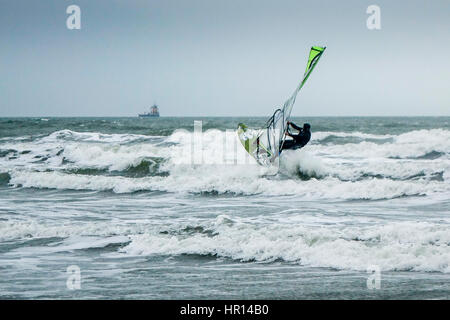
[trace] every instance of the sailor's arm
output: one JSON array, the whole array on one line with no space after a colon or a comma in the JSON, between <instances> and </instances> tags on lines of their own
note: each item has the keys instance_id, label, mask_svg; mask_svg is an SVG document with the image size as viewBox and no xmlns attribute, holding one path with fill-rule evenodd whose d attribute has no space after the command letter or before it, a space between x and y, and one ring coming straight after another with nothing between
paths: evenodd
<instances>
[{"instance_id":1,"label":"sailor's arm","mask_svg":"<svg viewBox=\"0 0 450 320\"><path fill-rule=\"evenodd\" d=\"M299 127L293 123L292 122L288 122L288 124L289 124L295 129L299 131L303 130L301 129L303 128Z\"/></svg>"}]
</instances>

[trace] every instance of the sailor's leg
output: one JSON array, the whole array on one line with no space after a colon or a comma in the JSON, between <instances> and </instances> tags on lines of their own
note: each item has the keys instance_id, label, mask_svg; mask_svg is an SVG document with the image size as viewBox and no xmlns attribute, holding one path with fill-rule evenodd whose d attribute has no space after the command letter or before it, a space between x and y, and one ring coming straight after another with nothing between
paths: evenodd
<instances>
[{"instance_id":1,"label":"sailor's leg","mask_svg":"<svg viewBox=\"0 0 450 320\"><path fill-rule=\"evenodd\" d=\"M293 146L294 148L295 142L292 140L286 140L283 145L282 150L291 149Z\"/></svg>"}]
</instances>

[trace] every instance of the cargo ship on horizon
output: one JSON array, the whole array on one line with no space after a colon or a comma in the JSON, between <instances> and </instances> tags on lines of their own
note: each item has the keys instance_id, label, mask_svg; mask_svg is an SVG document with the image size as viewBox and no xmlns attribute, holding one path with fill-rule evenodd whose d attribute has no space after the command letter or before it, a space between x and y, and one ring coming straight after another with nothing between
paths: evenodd
<instances>
[{"instance_id":1,"label":"cargo ship on horizon","mask_svg":"<svg viewBox=\"0 0 450 320\"><path fill-rule=\"evenodd\" d=\"M160 116L158 107L155 103L150 109L150 112L144 113L142 114L137 115L142 118L153 117L158 117Z\"/></svg>"}]
</instances>

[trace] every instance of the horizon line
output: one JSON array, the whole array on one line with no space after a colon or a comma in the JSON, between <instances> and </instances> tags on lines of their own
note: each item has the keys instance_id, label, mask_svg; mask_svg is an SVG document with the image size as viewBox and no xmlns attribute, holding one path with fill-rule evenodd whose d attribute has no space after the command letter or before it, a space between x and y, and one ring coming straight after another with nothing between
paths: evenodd
<instances>
[{"instance_id":1,"label":"horizon line","mask_svg":"<svg viewBox=\"0 0 450 320\"><path fill-rule=\"evenodd\" d=\"M450 113L449 115L308 115L304 116L300 115L294 115L289 118L303 118L312 117L316 118L325 117L344 118L347 117L388 118L390 117L395 118L402 117L406 118L433 117L450 117ZM143 119L137 116L121 115L115 116L107 115L109 116L98 115L94 116L86 115L75 116L77 115L69 115L65 116L61 115L54 116L50 115L37 115L35 116L0 116L0 119L11 118L130 118ZM237 116L223 115L177 115L175 116L169 115L165 116L154 117L151 119L164 118L252 118L250 117L259 118L266 118L270 116L265 115L241 115Z\"/></svg>"}]
</instances>

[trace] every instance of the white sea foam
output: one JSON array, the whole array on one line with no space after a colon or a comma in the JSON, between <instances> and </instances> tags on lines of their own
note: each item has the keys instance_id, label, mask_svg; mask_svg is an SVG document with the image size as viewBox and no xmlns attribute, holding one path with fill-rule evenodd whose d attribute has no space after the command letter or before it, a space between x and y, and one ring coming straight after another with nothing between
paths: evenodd
<instances>
[{"instance_id":1,"label":"white sea foam","mask_svg":"<svg viewBox=\"0 0 450 320\"><path fill-rule=\"evenodd\" d=\"M314 178L306 181L287 179L281 180L259 177L258 172L252 171L255 167L235 167L232 173L223 170L223 166L198 169L189 166L184 168L177 166L175 174L165 177L154 177L132 178L112 176L97 176L70 174L55 172L31 172L15 171L10 173L11 177L10 183L17 186L43 188L83 190L111 190L117 193L125 193L145 190L190 193L210 192L244 194L242 195L262 194L274 196L285 195L297 195L305 199L368 199L372 200L383 199L389 199L403 196L420 195L429 195L440 192L449 192L449 185L434 181L395 181L387 179L370 179L359 181L343 181L330 177L319 180Z\"/></svg>"},{"instance_id":2,"label":"white sea foam","mask_svg":"<svg viewBox=\"0 0 450 320\"><path fill-rule=\"evenodd\" d=\"M272 261L280 259L284 261L295 262L306 266L327 267L342 269L365 270L370 265L378 265L383 270L404 270L450 272L450 252L448 248L450 241L448 226L417 222L392 223L367 227L339 227L333 226L312 228L303 225L281 224L260 225L253 223L220 223L220 217L210 226L213 236L201 233L186 235L143 234L130 236L132 242L120 251L128 255L173 255L186 254L215 255L243 261Z\"/></svg>"},{"instance_id":3,"label":"white sea foam","mask_svg":"<svg viewBox=\"0 0 450 320\"><path fill-rule=\"evenodd\" d=\"M281 170L286 171L290 174L294 176L298 173L313 177L318 177L322 178L330 174L331 170L326 165L320 158L312 155L305 150L299 149L301 150L287 150L283 152L282 162L280 160Z\"/></svg>"},{"instance_id":4,"label":"white sea foam","mask_svg":"<svg viewBox=\"0 0 450 320\"><path fill-rule=\"evenodd\" d=\"M123 236L131 234L138 234L150 230L155 224L141 222L138 224L128 224L125 222L121 223L101 222L97 221L94 223L87 221L79 221L76 223L62 224L52 221L40 220L42 221L29 220L27 221L0 221L0 240L4 241L8 241L16 239L58 238L66 238L75 236L79 237L84 236L109 237L116 236Z\"/></svg>"},{"instance_id":5,"label":"white sea foam","mask_svg":"<svg viewBox=\"0 0 450 320\"><path fill-rule=\"evenodd\" d=\"M0 240L49 238L54 237L61 238L57 245L25 248L11 251L9 255L46 254L62 251L102 247L112 243L122 243L126 245L120 249L115 249L116 255L136 256L159 255L179 255L183 254L212 255L242 261L254 261L269 262L277 260L296 263L307 266L357 270L365 271L369 265L377 265L383 270L406 270L450 273L450 234L448 224L412 221L406 222L390 222L352 226L337 224L323 224L314 226L303 223L303 220L281 219L277 222L268 223L264 221L219 215L214 220L191 225L187 222L179 224L171 222L157 226L151 223L122 223L118 225L113 223L84 221L78 224L64 224L41 222L14 222L0 221Z\"/></svg>"},{"instance_id":6,"label":"white sea foam","mask_svg":"<svg viewBox=\"0 0 450 320\"><path fill-rule=\"evenodd\" d=\"M291 178L270 177L247 155L234 134L216 130L204 132L200 149L193 145L194 133L185 131L178 131L163 140L160 136L157 142L151 141L152 137L124 134L103 135L96 133L79 133L67 130L59 131L33 142L3 143L0 148L17 150L17 158L0 157L0 171L9 173L11 177L10 184L28 187L85 190L111 190L119 193L149 190L190 193L209 192L245 194L296 195L305 199L389 199L404 196L418 195L449 194L450 158L446 156L431 160L393 159L394 156L411 157L434 151L446 153L450 150L450 131L439 129L414 131L396 136L390 141L380 144L364 141L357 144L325 145L309 145L301 150L285 151L281 157L281 171ZM138 178L130 178L118 176L94 176L63 173L61 169L80 168L93 168L119 172L140 164L142 160L156 157L163 159L159 171L167 172L168 176L150 176ZM248 164L241 164L243 158ZM201 156L196 159L198 150Z\"/></svg>"},{"instance_id":7,"label":"white sea foam","mask_svg":"<svg viewBox=\"0 0 450 320\"><path fill-rule=\"evenodd\" d=\"M126 169L131 166L136 166L144 159L152 157L160 157L165 155L164 150L151 144L126 145L106 144L93 144L79 143L66 146L61 156L73 163L72 166L82 168L88 168L107 169L111 171L121 171Z\"/></svg>"},{"instance_id":8,"label":"white sea foam","mask_svg":"<svg viewBox=\"0 0 450 320\"><path fill-rule=\"evenodd\" d=\"M132 142L137 140L148 139L149 136L134 134L109 134L94 132L77 132L69 130L61 130L52 133L49 135L41 139L40 142L48 143L54 142L71 140L78 141L100 142L109 143L123 143Z\"/></svg>"},{"instance_id":9,"label":"white sea foam","mask_svg":"<svg viewBox=\"0 0 450 320\"><path fill-rule=\"evenodd\" d=\"M313 141L320 141L332 136L334 137L345 138L353 137L363 139L374 139L383 140L388 139L394 137L394 135L387 134L381 135L372 134L364 133L356 131L352 132L338 132L323 131L319 132L313 132L311 139Z\"/></svg>"},{"instance_id":10,"label":"white sea foam","mask_svg":"<svg viewBox=\"0 0 450 320\"><path fill-rule=\"evenodd\" d=\"M302 149L282 152L280 174L272 176L250 159L244 164L238 164L247 154L232 131L229 137L224 131L212 130L204 133L201 145L192 153L195 138L192 132L178 131L167 137L155 137L142 135L85 133L63 130L44 137L0 140L0 169L11 185L16 187L108 191L116 193L42 191L14 189L4 190L7 197L0 200L4 215L0 221L0 237L5 250L1 261L13 278L27 268L37 270L46 264L59 262L63 272L66 261L84 255L88 262L94 256L106 262L107 269L117 270L117 261L148 261L148 256L173 259L174 255L208 255L237 261L284 262L314 267L366 271L367 266L376 265L384 271L403 270L450 273L450 219L445 212L450 196L450 150L448 130L425 130L396 135L374 135L357 132L313 132L313 142ZM131 177L129 168L156 159L161 174L154 175L155 165L150 172ZM90 175L88 171L70 169L101 169ZM422 159L417 158L434 151L434 156ZM157 193L123 194L149 190Z\"/></svg>"},{"instance_id":11,"label":"white sea foam","mask_svg":"<svg viewBox=\"0 0 450 320\"><path fill-rule=\"evenodd\" d=\"M413 131L393 137L393 142L388 142L381 144L368 141L363 141L359 143L338 144L324 145L312 145L308 148L316 153L335 155L338 157L363 158L401 157L402 158L423 156L433 151L445 153L450 153L450 130L438 129L426 130Z\"/></svg>"}]
</instances>

